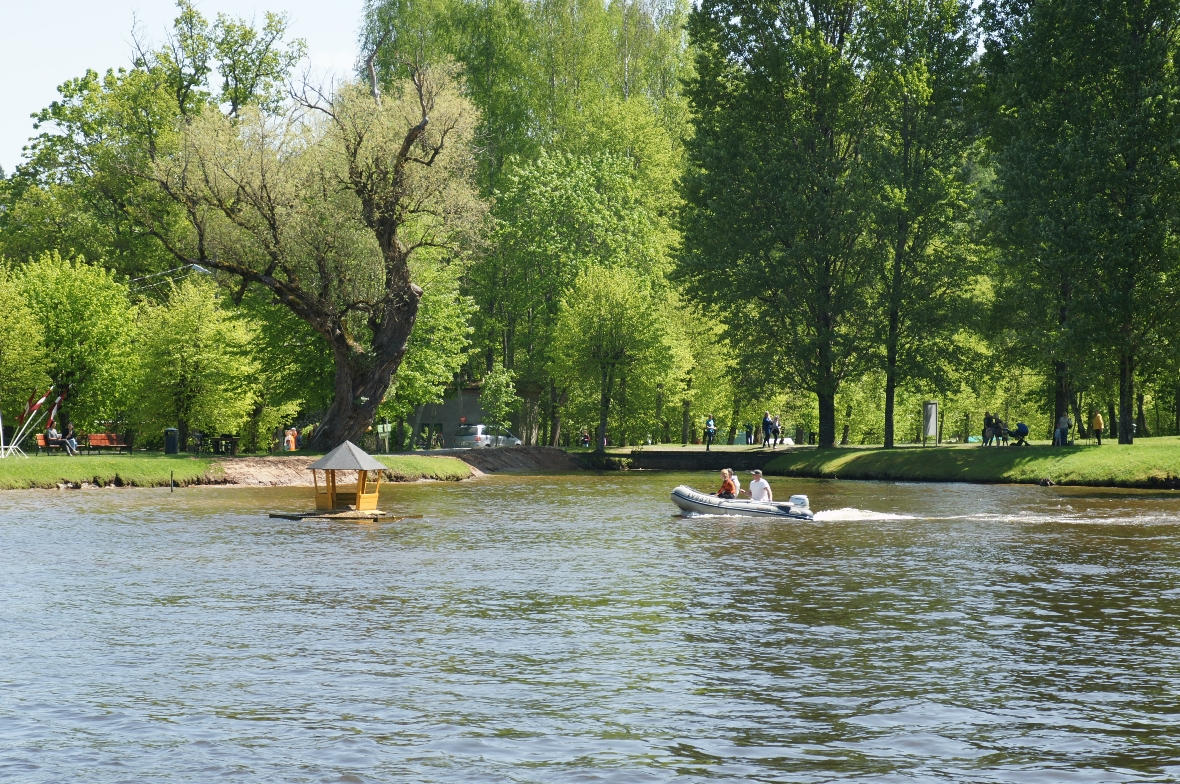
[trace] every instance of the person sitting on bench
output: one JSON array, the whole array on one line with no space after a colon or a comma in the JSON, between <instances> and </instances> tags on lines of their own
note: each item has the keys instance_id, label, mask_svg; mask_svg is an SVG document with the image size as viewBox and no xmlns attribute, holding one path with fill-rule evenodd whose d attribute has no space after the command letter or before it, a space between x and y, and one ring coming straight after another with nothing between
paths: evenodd
<instances>
[{"instance_id":1,"label":"person sitting on bench","mask_svg":"<svg viewBox=\"0 0 1180 784\"><path fill-rule=\"evenodd\" d=\"M61 448L72 456L78 454L71 446L68 440L62 437L60 433L55 428L51 426L45 432L46 443L49 447L56 446Z\"/></svg>"}]
</instances>

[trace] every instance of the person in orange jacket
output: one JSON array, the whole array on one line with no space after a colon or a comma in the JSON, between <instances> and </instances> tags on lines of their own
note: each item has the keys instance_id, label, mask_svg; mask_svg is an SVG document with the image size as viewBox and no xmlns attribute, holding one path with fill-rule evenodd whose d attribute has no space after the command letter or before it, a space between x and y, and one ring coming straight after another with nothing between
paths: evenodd
<instances>
[{"instance_id":1,"label":"person in orange jacket","mask_svg":"<svg viewBox=\"0 0 1180 784\"><path fill-rule=\"evenodd\" d=\"M1092 415L1091 428L1097 440L1098 445L1102 445L1102 437L1104 430L1104 421L1100 412L1096 409L1094 409Z\"/></svg>"}]
</instances>

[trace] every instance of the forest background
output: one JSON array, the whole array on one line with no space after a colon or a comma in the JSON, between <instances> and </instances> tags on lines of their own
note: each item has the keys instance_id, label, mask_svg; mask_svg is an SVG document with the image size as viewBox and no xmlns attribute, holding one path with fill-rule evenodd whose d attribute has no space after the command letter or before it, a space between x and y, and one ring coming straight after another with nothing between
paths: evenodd
<instances>
[{"instance_id":1,"label":"forest background","mask_svg":"<svg viewBox=\"0 0 1180 784\"><path fill-rule=\"evenodd\" d=\"M405 424L416 407L471 384L485 384L526 443L568 444L584 428L615 445L695 441L710 414L727 441L768 411L827 445L917 441L922 400L941 401L944 441L978 433L985 409L1045 436L1063 412L1086 429L1097 409L1120 440L1180 432L1180 256L1177 235L1180 82L1177 2L880 0L798 3L553 0L374 0L365 7L356 80L323 86L299 78L305 55L281 16L206 19L186 0L161 44L138 39L128 67L79 75L38 116L23 164L0 180L0 409L9 421L48 383L69 391L62 414L82 430L132 431L143 445L160 441L163 427L242 434L249 450L270 448L276 427L316 424L321 447L363 434L377 417Z\"/></svg>"}]
</instances>

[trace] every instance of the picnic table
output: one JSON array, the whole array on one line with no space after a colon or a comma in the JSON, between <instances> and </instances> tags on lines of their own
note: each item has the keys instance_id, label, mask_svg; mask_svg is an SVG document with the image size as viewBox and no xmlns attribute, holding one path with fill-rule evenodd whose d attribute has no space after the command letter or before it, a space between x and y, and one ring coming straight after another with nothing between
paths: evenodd
<instances>
[{"instance_id":1,"label":"picnic table","mask_svg":"<svg viewBox=\"0 0 1180 784\"><path fill-rule=\"evenodd\" d=\"M224 454L232 456L236 456L240 438L229 434L224 434L220 436L209 437L209 441L214 454Z\"/></svg>"}]
</instances>

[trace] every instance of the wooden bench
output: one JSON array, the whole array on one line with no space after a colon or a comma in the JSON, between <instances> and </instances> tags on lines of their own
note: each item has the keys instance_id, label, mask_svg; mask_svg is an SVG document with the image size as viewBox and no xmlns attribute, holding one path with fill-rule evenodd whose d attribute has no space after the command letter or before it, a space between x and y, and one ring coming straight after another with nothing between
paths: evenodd
<instances>
[{"instance_id":1,"label":"wooden bench","mask_svg":"<svg viewBox=\"0 0 1180 784\"><path fill-rule=\"evenodd\" d=\"M43 450L48 454L52 454L52 449L63 450L63 446L60 444L49 444L47 437L42 433L36 434L37 448L37 453L40 454Z\"/></svg>"},{"instance_id":2,"label":"wooden bench","mask_svg":"<svg viewBox=\"0 0 1180 784\"><path fill-rule=\"evenodd\" d=\"M125 449L130 453L130 449L129 445L125 443L121 437L116 434L110 433L95 433L87 436L87 453L95 449L105 449L109 448L121 451Z\"/></svg>"}]
</instances>

